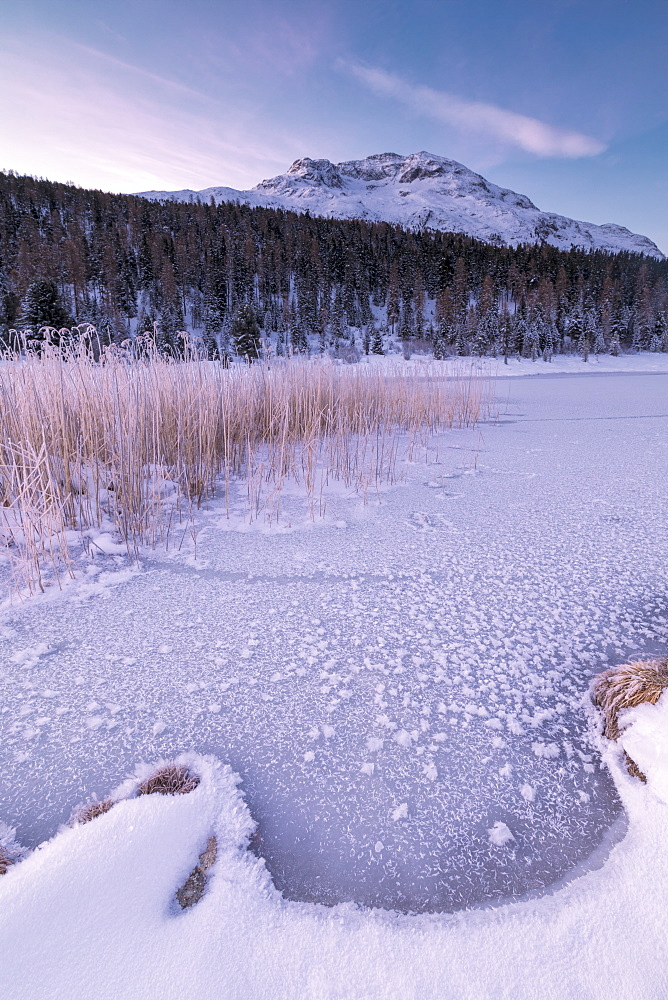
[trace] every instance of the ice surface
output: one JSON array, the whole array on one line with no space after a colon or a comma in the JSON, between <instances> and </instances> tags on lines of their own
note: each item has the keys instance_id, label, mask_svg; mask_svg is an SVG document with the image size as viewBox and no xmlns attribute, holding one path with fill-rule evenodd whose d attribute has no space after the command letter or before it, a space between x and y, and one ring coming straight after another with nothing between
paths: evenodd
<instances>
[{"instance_id":1,"label":"ice surface","mask_svg":"<svg viewBox=\"0 0 668 1000\"><path fill-rule=\"evenodd\" d=\"M591 744L581 706L591 675L630 656L666 651L666 469L668 376L643 374L498 380L499 418L473 431L450 431L406 468L406 480L366 503L334 490L324 522L309 525L297 495L285 500L283 530L220 531L221 506L199 515L196 558L189 532L170 554L149 553L137 574L112 550L91 556L107 576L107 585L80 583L60 598L34 599L6 613L0 635L3 677L0 788L3 820L18 828L19 841L32 845L52 834L77 802L106 793L137 761L191 750L216 754L241 775L244 796L259 827L252 848L264 857L277 887L290 899L335 903L347 900L408 911L448 910L534 892L555 882L594 851L620 812L616 791ZM513 839L490 836L505 826Z\"/></svg>"}]
</instances>

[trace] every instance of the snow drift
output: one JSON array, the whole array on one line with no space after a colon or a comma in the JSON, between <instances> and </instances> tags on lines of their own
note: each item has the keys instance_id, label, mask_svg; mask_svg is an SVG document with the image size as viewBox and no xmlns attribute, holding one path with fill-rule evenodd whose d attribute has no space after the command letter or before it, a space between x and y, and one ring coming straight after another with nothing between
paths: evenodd
<instances>
[{"instance_id":1,"label":"snow drift","mask_svg":"<svg viewBox=\"0 0 668 1000\"><path fill-rule=\"evenodd\" d=\"M541 899L452 915L407 916L345 904L333 908L285 901L273 887L263 862L246 849L254 826L231 769L210 757L183 756L178 763L198 773L201 782L190 793L179 795L136 794L151 770L145 767L113 794L115 806L92 822L66 829L8 872L0 882L0 996L23 1000L169 998L249 1000L325 998L354 1000L514 997L595 1000L624 995L646 1000L667 995L668 963L665 956L668 855L664 848L668 827L668 695L625 712L620 745L608 742L604 752L628 814L629 830L600 869ZM184 912L175 897L213 835L218 852L203 898ZM623 750L634 755L647 775L647 785L629 776L623 764Z\"/></svg>"}]
</instances>

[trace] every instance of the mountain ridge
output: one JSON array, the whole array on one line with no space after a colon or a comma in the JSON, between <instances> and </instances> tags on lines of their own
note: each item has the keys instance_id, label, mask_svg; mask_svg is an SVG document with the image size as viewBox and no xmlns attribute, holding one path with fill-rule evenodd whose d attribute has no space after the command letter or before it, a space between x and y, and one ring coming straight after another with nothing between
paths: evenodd
<instances>
[{"instance_id":1,"label":"mountain ridge","mask_svg":"<svg viewBox=\"0 0 668 1000\"><path fill-rule=\"evenodd\" d=\"M516 246L522 243L546 243L559 248L582 247L586 249L639 253L661 259L665 256L652 240L614 223L597 224L584 222L541 210L526 196L494 184L457 161L423 151L405 156L394 153L383 153L335 164L326 159L299 158L284 173L262 181L252 189L242 190L216 185L199 191L138 191L139 196L155 200L235 202L257 207L279 208L328 218L361 219L372 222L383 221L415 230L436 230L460 233L497 246Z\"/></svg>"}]
</instances>

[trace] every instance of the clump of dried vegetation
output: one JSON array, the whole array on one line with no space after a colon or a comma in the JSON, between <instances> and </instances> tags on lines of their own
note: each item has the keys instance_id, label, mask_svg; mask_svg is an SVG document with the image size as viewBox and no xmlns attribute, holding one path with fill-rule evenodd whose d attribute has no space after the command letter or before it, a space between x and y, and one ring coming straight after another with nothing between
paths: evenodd
<instances>
[{"instance_id":1,"label":"clump of dried vegetation","mask_svg":"<svg viewBox=\"0 0 668 1000\"><path fill-rule=\"evenodd\" d=\"M185 765L175 764L168 764L161 767L137 786L137 796L153 794L171 795L186 794L194 790L200 783L200 777Z\"/></svg>"},{"instance_id":2,"label":"clump of dried vegetation","mask_svg":"<svg viewBox=\"0 0 668 1000\"><path fill-rule=\"evenodd\" d=\"M112 799L99 800L95 799L89 803L76 809L70 821L71 825L81 825L87 823L109 811L115 803Z\"/></svg>"},{"instance_id":3,"label":"clump of dried vegetation","mask_svg":"<svg viewBox=\"0 0 668 1000\"><path fill-rule=\"evenodd\" d=\"M664 691L668 686L668 658L632 662L608 669L597 676L592 686L592 698L596 706L600 708L604 721L604 737L614 741L618 740L620 733L618 718L621 711L645 703L656 704ZM645 782L646 778L633 760L625 753L625 762L629 773Z\"/></svg>"},{"instance_id":4,"label":"clump of dried vegetation","mask_svg":"<svg viewBox=\"0 0 668 1000\"><path fill-rule=\"evenodd\" d=\"M0 821L0 876L4 875L28 853L15 839L15 830L6 825L4 822Z\"/></svg>"},{"instance_id":5,"label":"clump of dried vegetation","mask_svg":"<svg viewBox=\"0 0 668 1000\"><path fill-rule=\"evenodd\" d=\"M186 765L173 763L167 763L162 765L137 784L132 794L139 796L154 794L171 795L186 794L197 788L200 782L200 777ZM114 798L108 797L101 800L95 798L89 803L79 807L75 810L70 821L71 825L81 825L89 822L109 811L117 802Z\"/></svg>"},{"instance_id":6,"label":"clump of dried vegetation","mask_svg":"<svg viewBox=\"0 0 668 1000\"><path fill-rule=\"evenodd\" d=\"M199 856L198 863L188 877L185 883L176 891L176 899L182 909L188 909L197 903L204 894L208 880L208 871L215 863L217 856L217 841L215 836L210 836L205 849Z\"/></svg>"},{"instance_id":7,"label":"clump of dried vegetation","mask_svg":"<svg viewBox=\"0 0 668 1000\"><path fill-rule=\"evenodd\" d=\"M0 844L0 875L6 874L9 868L16 863L16 857Z\"/></svg>"},{"instance_id":8,"label":"clump of dried vegetation","mask_svg":"<svg viewBox=\"0 0 668 1000\"><path fill-rule=\"evenodd\" d=\"M282 484L289 478L303 485L312 517L323 512L323 488L334 478L365 493L396 477L400 435L408 434L409 448L439 429L474 425L488 406L486 385L478 378L419 375L370 365L338 365L325 358L275 359L254 364L223 365L199 359L193 350L179 361L162 356L149 345L99 348L92 327L74 339L46 340L33 347L26 338L14 337L21 348L0 358L0 537L13 571L13 592L43 590L48 578L57 582L74 573L69 545L72 529L82 532L112 523L133 556L143 544L168 543L172 525L192 517L193 511L222 484L228 502L231 482L242 479L247 485L249 517L279 517Z\"/></svg>"}]
</instances>

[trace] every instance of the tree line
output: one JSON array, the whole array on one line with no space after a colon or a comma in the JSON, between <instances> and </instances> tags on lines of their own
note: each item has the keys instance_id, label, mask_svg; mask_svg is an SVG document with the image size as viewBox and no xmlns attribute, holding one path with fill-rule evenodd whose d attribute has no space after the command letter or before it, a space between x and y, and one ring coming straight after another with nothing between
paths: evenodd
<instances>
[{"instance_id":1,"label":"tree line","mask_svg":"<svg viewBox=\"0 0 668 1000\"><path fill-rule=\"evenodd\" d=\"M577 351L581 354L635 350L668 351L668 262L638 254L556 249L546 244L511 247L489 245L460 234L409 231L387 223L324 219L282 210L213 203L154 202L134 196L95 191L11 173L0 173L0 332L29 329L37 341L44 326L62 329L92 323L104 344L151 340L159 351L182 354L185 330L209 357L227 359L234 351L251 359L268 346L276 354L323 351L352 360L361 353L433 351L435 356L481 354L534 357Z\"/></svg>"}]
</instances>

